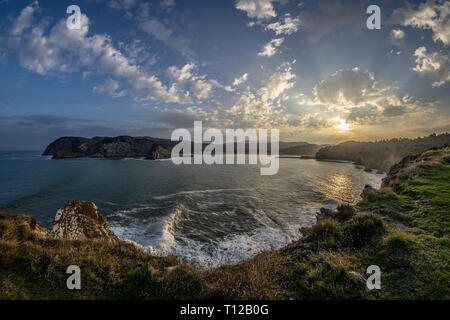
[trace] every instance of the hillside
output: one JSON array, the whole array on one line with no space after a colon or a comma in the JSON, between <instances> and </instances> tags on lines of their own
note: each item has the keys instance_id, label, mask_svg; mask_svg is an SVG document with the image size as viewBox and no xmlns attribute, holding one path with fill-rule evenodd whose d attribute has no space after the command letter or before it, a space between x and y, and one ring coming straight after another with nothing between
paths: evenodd
<instances>
[{"instance_id":1,"label":"hillside","mask_svg":"<svg viewBox=\"0 0 450 320\"><path fill-rule=\"evenodd\" d=\"M450 148L446 147L427 151L405 158L392 169L381 190L364 193L364 200L355 207L343 205L327 219L308 229L303 230L304 238L278 251L263 253L239 264L203 270L179 262L176 257L154 257L124 241L102 241L98 232L93 240L72 240L55 238L50 232L36 225L36 219L26 216L0 212L0 299L200 299L211 298L234 299L450 299ZM105 222L92 204L77 201L66 204L76 208L78 214L91 221L88 226L98 220L104 228ZM82 290L66 290L66 267L78 263L83 273ZM381 268L381 289L368 291L365 284L366 270L372 264Z\"/></svg>"},{"instance_id":2,"label":"hillside","mask_svg":"<svg viewBox=\"0 0 450 320\"><path fill-rule=\"evenodd\" d=\"M347 160L355 162L356 164L363 165L369 169L376 169L387 172L391 166L395 164L408 155L419 153L431 148L440 147L446 144L450 144L450 134L446 133L439 135L433 134L424 138L410 139L405 138L397 139L385 140L374 142L359 142L351 141L342 143L338 145L325 147L319 150L316 155L316 159L339 160Z\"/></svg>"}]
</instances>

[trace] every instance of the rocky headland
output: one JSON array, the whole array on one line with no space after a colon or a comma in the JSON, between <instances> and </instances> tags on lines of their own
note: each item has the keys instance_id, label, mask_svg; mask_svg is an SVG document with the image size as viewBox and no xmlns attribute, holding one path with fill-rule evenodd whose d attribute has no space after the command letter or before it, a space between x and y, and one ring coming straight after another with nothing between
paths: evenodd
<instances>
[{"instance_id":1,"label":"rocky headland","mask_svg":"<svg viewBox=\"0 0 450 320\"><path fill-rule=\"evenodd\" d=\"M45 156L52 156L53 159L78 158L82 157L101 158L125 158L142 157L146 159L153 160L170 158L171 151L173 147L177 142L173 142L167 139L163 139L146 137L117 136L119 137L97 137L91 138L75 137L63 137L56 140L47 146L43 154Z\"/></svg>"}]
</instances>

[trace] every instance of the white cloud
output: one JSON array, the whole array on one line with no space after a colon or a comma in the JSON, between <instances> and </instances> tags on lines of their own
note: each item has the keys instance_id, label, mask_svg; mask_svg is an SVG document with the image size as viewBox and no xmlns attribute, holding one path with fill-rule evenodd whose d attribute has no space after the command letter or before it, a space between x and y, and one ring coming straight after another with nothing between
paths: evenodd
<instances>
[{"instance_id":1,"label":"white cloud","mask_svg":"<svg viewBox=\"0 0 450 320\"><path fill-rule=\"evenodd\" d=\"M94 34L89 36L89 18L82 13L80 30L69 30L66 26L65 20L63 18L46 33L41 22L34 28L26 21L31 21L32 15L35 11L32 6L28 6L15 21L8 40L9 45L19 52L20 63L23 67L43 75L56 72L90 71L109 75L125 81L132 88L128 92L132 92L136 101L158 101L188 104L197 102L209 96L216 81L204 79L207 77L189 74L194 66L188 65L179 69L178 80L185 78L192 82L192 95L176 82L166 86L157 76L145 71L142 66L138 64L136 57L127 57L113 45L111 38L107 35ZM125 90L119 90L118 83L114 80L96 88L95 92L105 92L115 96L124 96ZM175 68L168 71L177 76Z\"/></svg>"},{"instance_id":2,"label":"white cloud","mask_svg":"<svg viewBox=\"0 0 450 320\"><path fill-rule=\"evenodd\" d=\"M193 78L195 76L194 73L194 69L196 69L196 65L194 63L190 63L188 64L187 64L181 68L176 68L178 67L174 66L169 67L167 71L170 77L180 83L183 83L188 80Z\"/></svg>"},{"instance_id":3,"label":"white cloud","mask_svg":"<svg viewBox=\"0 0 450 320\"><path fill-rule=\"evenodd\" d=\"M412 8L411 5L405 8L396 9L393 14L393 21L402 25L425 29L431 29L433 33L433 40L436 42L441 41L444 45L448 45L450 42L450 1L433 0L429 0L423 3L422 3L416 8Z\"/></svg>"},{"instance_id":4,"label":"white cloud","mask_svg":"<svg viewBox=\"0 0 450 320\"><path fill-rule=\"evenodd\" d=\"M278 38L272 40L268 43L263 46L262 51L258 53L258 56L265 56L269 57L272 56L277 53L277 48L281 46L281 45L284 41L284 38Z\"/></svg>"},{"instance_id":5,"label":"white cloud","mask_svg":"<svg viewBox=\"0 0 450 320\"><path fill-rule=\"evenodd\" d=\"M33 3L26 7L22 10L19 16L14 23L13 28L11 32L11 34L15 36L19 35L26 29L30 27L32 21L33 15L38 8L39 10L39 5L38 1L34 1Z\"/></svg>"},{"instance_id":6,"label":"white cloud","mask_svg":"<svg viewBox=\"0 0 450 320\"><path fill-rule=\"evenodd\" d=\"M270 30L274 31L276 35L282 35L280 34L290 35L298 31L300 24L300 20L298 17L294 18L292 18L290 14L286 14L283 21L281 22L279 21L274 23L268 24L265 28L266 30Z\"/></svg>"},{"instance_id":7,"label":"white cloud","mask_svg":"<svg viewBox=\"0 0 450 320\"><path fill-rule=\"evenodd\" d=\"M93 89L94 94L95 93L107 93L111 95L111 96L115 98L124 96L128 93L127 92L126 90L118 90L120 89L120 85L118 81L109 79L111 80L108 80L103 84L99 86L95 86Z\"/></svg>"},{"instance_id":8,"label":"white cloud","mask_svg":"<svg viewBox=\"0 0 450 320\"><path fill-rule=\"evenodd\" d=\"M236 0L236 9L244 11L247 13L248 17L252 18L263 19L275 17L277 15L275 11L272 3L275 0Z\"/></svg>"},{"instance_id":9,"label":"white cloud","mask_svg":"<svg viewBox=\"0 0 450 320\"><path fill-rule=\"evenodd\" d=\"M403 31L399 29L394 29L392 30L391 31L390 35L393 39L397 39L400 40L404 39L405 34L404 31Z\"/></svg>"},{"instance_id":10,"label":"white cloud","mask_svg":"<svg viewBox=\"0 0 450 320\"><path fill-rule=\"evenodd\" d=\"M262 101L273 100L279 97L284 91L293 87L295 83L296 76L292 72L290 65L285 70L281 72L277 72L271 75L265 86L260 89L259 91Z\"/></svg>"},{"instance_id":11,"label":"white cloud","mask_svg":"<svg viewBox=\"0 0 450 320\"><path fill-rule=\"evenodd\" d=\"M232 85L234 87L236 87L242 84L243 83L245 83L248 79L248 73L244 73L240 78L235 78Z\"/></svg>"},{"instance_id":12,"label":"white cloud","mask_svg":"<svg viewBox=\"0 0 450 320\"><path fill-rule=\"evenodd\" d=\"M199 101L203 101L209 99L213 91L214 85L214 81L202 80L198 80L192 83L191 89L193 96Z\"/></svg>"},{"instance_id":13,"label":"white cloud","mask_svg":"<svg viewBox=\"0 0 450 320\"><path fill-rule=\"evenodd\" d=\"M434 87L438 87L444 84L448 81L450 81L450 60L448 55L442 52L427 53L427 49L423 46L416 49L414 55L417 59L415 61L417 65L412 69L416 72L421 75L429 74L433 78L437 80L431 85Z\"/></svg>"}]
</instances>

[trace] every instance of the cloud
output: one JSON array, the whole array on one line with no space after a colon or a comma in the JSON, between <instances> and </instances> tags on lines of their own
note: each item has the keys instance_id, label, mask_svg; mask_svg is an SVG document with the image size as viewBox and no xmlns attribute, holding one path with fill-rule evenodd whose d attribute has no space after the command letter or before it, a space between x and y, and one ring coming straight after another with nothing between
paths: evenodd
<instances>
[{"instance_id":1,"label":"cloud","mask_svg":"<svg viewBox=\"0 0 450 320\"><path fill-rule=\"evenodd\" d=\"M407 110L406 106L386 106L383 111L383 115L387 117L393 117L402 115L406 113L407 111Z\"/></svg>"},{"instance_id":2,"label":"cloud","mask_svg":"<svg viewBox=\"0 0 450 320\"><path fill-rule=\"evenodd\" d=\"M213 91L214 85L214 81L200 80L198 80L192 83L191 89L193 96L199 101L203 101L209 99Z\"/></svg>"},{"instance_id":3,"label":"cloud","mask_svg":"<svg viewBox=\"0 0 450 320\"><path fill-rule=\"evenodd\" d=\"M279 21L274 23L268 24L265 28L266 30L270 30L274 31L276 35L290 35L298 31L300 24L300 20L298 17L293 19L289 13L287 14L286 14L283 21L281 22Z\"/></svg>"},{"instance_id":4,"label":"cloud","mask_svg":"<svg viewBox=\"0 0 450 320\"><path fill-rule=\"evenodd\" d=\"M232 85L234 87L236 87L242 84L243 83L245 83L248 79L248 73L244 73L240 78L235 78Z\"/></svg>"},{"instance_id":5,"label":"cloud","mask_svg":"<svg viewBox=\"0 0 450 320\"><path fill-rule=\"evenodd\" d=\"M173 83L167 86L155 75L145 71L142 65L138 64L139 51L136 44L124 48L131 56L126 56L122 51L114 46L111 38L106 34L89 34L89 27L90 23L86 14L81 15L81 30L69 30L66 26L64 18L46 32L42 23L32 27L27 21L31 21L32 17L31 13L35 13L35 5L33 4L24 9L14 23L7 42L11 50L18 51L21 65L25 68L43 75L55 73L84 72L95 72L108 75L126 82L132 88L128 91L118 89L118 80L111 80L104 84L96 87L94 91L108 93L114 97L123 96L126 92L131 93L136 101L161 101L167 103L192 104L210 96L213 86L220 85L214 80L209 80L204 76L190 76L192 95L181 86L178 79ZM185 72L178 77L186 76L192 65L186 65L180 72ZM167 72L176 72L174 68Z\"/></svg>"},{"instance_id":6,"label":"cloud","mask_svg":"<svg viewBox=\"0 0 450 320\"><path fill-rule=\"evenodd\" d=\"M410 3L407 8L401 8L394 10L394 11L390 20L394 23L398 23L404 26L411 26L415 28L427 29L431 29L433 33L433 41L437 42L440 41L447 46L450 42L450 1L429 0L422 3L417 7L413 8Z\"/></svg>"},{"instance_id":7,"label":"cloud","mask_svg":"<svg viewBox=\"0 0 450 320\"><path fill-rule=\"evenodd\" d=\"M405 35L404 31L399 29L392 29L389 35L389 42L395 45L397 45L399 46L403 44Z\"/></svg>"},{"instance_id":8,"label":"cloud","mask_svg":"<svg viewBox=\"0 0 450 320\"><path fill-rule=\"evenodd\" d=\"M308 106L312 104L326 106L327 110L322 114L338 115L346 117L347 121L352 123L367 124L373 124L391 121L392 118L399 117L410 118L411 122L416 117L425 117L434 112L435 106L435 101L426 101L406 94L394 93L392 88L387 86L380 86L376 80L375 74L356 67L352 69L339 70L317 83L313 90L314 100L304 99L297 103L301 106Z\"/></svg>"},{"instance_id":9,"label":"cloud","mask_svg":"<svg viewBox=\"0 0 450 320\"><path fill-rule=\"evenodd\" d=\"M421 75L429 74L432 78L437 80L432 84L433 87L437 87L441 86L450 80L450 61L449 57L446 53L442 52L427 53L427 48L423 46L416 49L414 55L416 58L416 66L412 69L416 72Z\"/></svg>"},{"instance_id":10,"label":"cloud","mask_svg":"<svg viewBox=\"0 0 450 320\"><path fill-rule=\"evenodd\" d=\"M166 45L174 49L179 52L184 56L191 57L196 54L190 49L190 40L184 37L174 35L174 31L170 28L160 21L156 19L141 19L137 26L143 31L152 36Z\"/></svg>"},{"instance_id":11,"label":"cloud","mask_svg":"<svg viewBox=\"0 0 450 320\"><path fill-rule=\"evenodd\" d=\"M277 16L272 3L276 0L236 0L236 9L240 10L245 11L250 18L265 19L275 17Z\"/></svg>"},{"instance_id":12,"label":"cloud","mask_svg":"<svg viewBox=\"0 0 450 320\"><path fill-rule=\"evenodd\" d=\"M350 112L347 117L347 121L352 122L357 122L362 123L368 121L372 122L379 114L379 110L376 106L370 105L365 105L367 106L357 107L353 107L349 110Z\"/></svg>"},{"instance_id":13,"label":"cloud","mask_svg":"<svg viewBox=\"0 0 450 320\"><path fill-rule=\"evenodd\" d=\"M296 76L292 72L290 65L285 70L281 72L277 72L271 75L265 86L260 89L259 92L263 101L272 100L277 98L285 91L293 87L295 83Z\"/></svg>"},{"instance_id":14,"label":"cloud","mask_svg":"<svg viewBox=\"0 0 450 320\"><path fill-rule=\"evenodd\" d=\"M12 35L17 36L21 34L24 30L30 27L33 18L33 14L39 9L39 4L36 0L33 3L26 7L22 10L19 16L14 23L11 33Z\"/></svg>"},{"instance_id":15,"label":"cloud","mask_svg":"<svg viewBox=\"0 0 450 320\"><path fill-rule=\"evenodd\" d=\"M109 79L111 80L108 80L103 84L99 86L95 86L93 89L94 94L95 93L107 93L114 98L122 97L126 95L128 91L124 90L118 90L120 89L120 85L118 81Z\"/></svg>"},{"instance_id":16,"label":"cloud","mask_svg":"<svg viewBox=\"0 0 450 320\"><path fill-rule=\"evenodd\" d=\"M284 109L282 105L283 96L286 91L294 86L296 77L292 72L291 63L287 63L280 66L279 70L272 74L265 82L263 86L254 92L252 92L248 89L243 92L239 92L235 94L234 103L231 107L225 110L225 112L216 114L211 119L231 127L252 128L263 128L278 127L286 125L288 120L283 113Z\"/></svg>"},{"instance_id":17,"label":"cloud","mask_svg":"<svg viewBox=\"0 0 450 320\"><path fill-rule=\"evenodd\" d=\"M281 46L281 45L284 41L284 38L278 38L272 40L268 43L263 46L262 51L258 53L258 56L265 56L269 57L275 55L277 52L277 48Z\"/></svg>"},{"instance_id":18,"label":"cloud","mask_svg":"<svg viewBox=\"0 0 450 320\"><path fill-rule=\"evenodd\" d=\"M355 67L354 69L339 70L316 85L313 90L315 96L319 103L338 106L357 105L368 102L379 97L383 94L383 90L377 89L374 74Z\"/></svg>"}]
</instances>

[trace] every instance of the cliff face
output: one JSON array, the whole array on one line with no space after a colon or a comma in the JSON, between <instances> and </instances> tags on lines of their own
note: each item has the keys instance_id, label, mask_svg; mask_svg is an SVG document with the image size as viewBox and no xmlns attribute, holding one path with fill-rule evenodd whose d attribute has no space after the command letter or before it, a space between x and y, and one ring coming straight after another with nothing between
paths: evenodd
<instances>
[{"instance_id":1,"label":"cliff face","mask_svg":"<svg viewBox=\"0 0 450 320\"><path fill-rule=\"evenodd\" d=\"M100 240L113 243L117 243L119 240L115 234L111 231L108 223L104 217L100 213L94 203L83 201L70 200L67 204L58 211L55 217L51 231L51 235L55 238L69 240Z\"/></svg>"},{"instance_id":2,"label":"cliff face","mask_svg":"<svg viewBox=\"0 0 450 320\"><path fill-rule=\"evenodd\" d=\"M377 169L383 171L388 172L391 167L396 164L408 155L420 153L431 148L441 147L446 144L450 144L450 133L438 135L431 135L427 137L414 139L396 139L374 142L361 142L349 141L334 146L330 146L320 149L316 154L316 159L339 160L348 160L364 166L369 169Z\"/></svg>"},{"instance_id":3,"label":"cliff face","mask_svg":"<svg viewBox=\"0 0 450 320\"><path fill-rule=\"evenodd\" d=\"M95 137L91 139L76 137L62 137L51 143L42 154L51 156L55 159L86 157L99 158L114 158L137 157L144 157L148 159L154 159L155 151L159 154L165 157L170 157L171 149L177 143L164 139L158 139L146 137L140 137L121 136L117 137Z\"/></svg>"}]
</instances>

